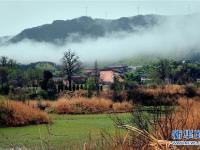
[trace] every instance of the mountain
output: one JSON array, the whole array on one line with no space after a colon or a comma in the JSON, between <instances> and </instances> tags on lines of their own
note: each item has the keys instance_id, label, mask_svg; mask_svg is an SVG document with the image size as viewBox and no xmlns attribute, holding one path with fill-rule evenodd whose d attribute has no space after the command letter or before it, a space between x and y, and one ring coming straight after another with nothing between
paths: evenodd
<instances>
[{"instance_id":1,"label":"mountain","mask_svg":"<svg viewBox=\"0 0 200 150\"><path fill-rule=\"evenodd\" d=\"M27 66L29 67L38 69L43 70L55 71L59 69L60 67L60 66L52 62L40 61L42 62L37 62L31 63Z\"/></svg>"},{"instance_id":2,"label":"mountain","mask_svg":"<svg viewBox=\"0 0 200 150\"><path fill-rule=\"evenodd\" d=\"M25 39L31 40L39 42L47 42L57 44L61 44L67 41L75 42L79 42L83 39L87 38L91 38L96 39L94 38L102 37L108 34L116 32L135 32L139 29L152 27L153 25L158 24L161 20L165 18L164 16L154 15L137 15L139 16L129 17L124 17L117 19L113 20L99 19L92 19L94 18L84 16L70 20L58 20L54 21L50 24L47 24L27 29L24 30L15 36L10 39L9 42L14 43L20 42L21 41Z\"/></svg>"},{"instance_id":3,"label":"mountain","mask_svg":"<svg viewBox=\"0 0 200 150\"><path fill-rule=\"evenodd\" d=\"M5 42L10 40L12 37L10 36L4 36L0 37L0 45L4 44Z\"/></svg>"},{"instance_id":4,"label":"mountain","mask_svg":"<svg viewBox=\"0 0 200 150\"><path fill-rule=\"evenodd\" d=\"M35 62L28 64L19 64L21 69L25 69L24 70L31 68L36 69L38 69L42 71L47 70L52 72L54 74L52 75L59 76L61 73L62 75L62 70L61 66L52 62L46 61L38 61L40 62Z\"/></svg>"}]
</instances>

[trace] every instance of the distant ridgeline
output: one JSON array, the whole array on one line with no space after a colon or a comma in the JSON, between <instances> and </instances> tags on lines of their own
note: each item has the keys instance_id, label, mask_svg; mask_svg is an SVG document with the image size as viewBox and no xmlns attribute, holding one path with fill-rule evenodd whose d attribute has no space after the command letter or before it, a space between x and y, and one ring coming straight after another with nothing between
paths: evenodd
<instances>
[{"instance_id":1,"label":"distant ridgeline","mask_svg":"<svg viewBox=\"0 0 200 150\"><path fill-rule=\"evenodd\" d=\"M52 62L37 62L29 64L30 67L34 67L38 69L45 70L45 69L48 70L53 70L51 71L56 70L60 67L59 66Z\"/></svg>"},{"instance_id":2,"label":"distant ridgeline","mask_svg":"<svg viewBox=\"0 0 200 150\"><path fill-rule=\"evenodd\" d=\"M40 61L42 62L36 62L28 64L20 64L20 67L23 69L29 69L27 68L37 69L43 71L47 70L52 72L54 75L59 74L60 74L61 70L61 66L58 65L52 62Z\"/></svg>"},{"instance_id":3,"label":"distant ridgeline","mask_svg":"<svg viewBox=\"0 0 200 150\"><path fill-rule=\"evenodd\" d=\"M94 38L102 37L108 34L116 32L137 32L137 30L142 28L144 29L149 28L166 18L165 16L151 15L137 15L139 16L129 17L124 17L114 20L98 19L94 19L90 17L82 16L84 17L77 18L70 20L57 20L52 22L54 23L50 24L47 24L27 29L24 30L15 36L8 40L8 42L14 43L19 42L25 39L31 40L39 42L48 42L56 44L64 44L62 43L66 41L73 42L80 42L82 39L87 38L91 38L96 39Z\"/></svg>"},{"instance_id":4,"label":"distant ridgeline","mask_svg":"<svg viewBox=\"0 0 200 150\"><path fill-rule=\"evenodd\" d=\"M182 53L178 53L176 56L175 54L173 55L167 56L169 55L163 55L151 52L152 53L140 54L134 56L128 57L130 58L123 59L114 63L118 64L122 64L137 65L145 65L157 62L161 59L169 59L177 61L184 61L182 60L188 61L192 63L200 63L200 50L198 49L192 49L194 50L182 51Z\"/></svg>"}]
</instances>

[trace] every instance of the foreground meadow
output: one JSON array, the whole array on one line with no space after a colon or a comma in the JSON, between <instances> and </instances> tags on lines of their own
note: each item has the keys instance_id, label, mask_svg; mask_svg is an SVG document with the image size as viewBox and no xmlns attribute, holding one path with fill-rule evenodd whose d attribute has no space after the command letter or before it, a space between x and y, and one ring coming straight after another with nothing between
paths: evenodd
<instances>
[{"instance_id":1,"label":"foreground meadow","mask_svg":"<svg viewBox=\"0 0 200 150\"><path fill-rule=\"evenodd\" d=\"M107 114L82 115L61 115L51 114L50 117L53 121L53 124L47 125L33 125L29 126L19 127L0 128L0 143L1 147L12 147L16 146L37 147L41 148L42 146L46 147L49 143L51 147L55 147L59 150L59 147L74 147L74 145L78 146L82 146L86 142L90 140L90 137L97 138L101 136L101 132L106 132L112 135L116 132L116 128L113 123L113 122ZM128 119L130 116L130 114L122 113L124 114L118 114L119 117L123 119Z\"/></svg>"},{"instance_id":2,"label":"foreground meadow","mask_svg":"<svg viewBox=\"0 0 200 150\"><path fill-rule=\"evenodd\" d=\"M185 150L190 149L194 150L198 149L198 146L175 146L170 143L174 140L172 134L173 130L189 130L187 129L198 130L200 127L200 113L199 109L200 105L200 92L199 88L188 86L169 85L162 87L139 87L131 91L127 91L127 96L130 100L129 101L115 102L108 98L98 97L87 98L81 97L74 97L70 99L62 97L55 101L43 100L29 100L23 103L14 101L7 99L1 100L1 114L0 119L2 127L0 129L0 141L1 147L7 147L11 148L16 147L22 147L34 149L75 149L94 150L98 149L105 150L109 149L118 150L138 150L142 149L153 150L178 150L176 149ZM185 140L183 136L181 140Z\"/></svg>"},{"instance_id":3,"label":"foreground meadow","mask_svg":"<svg viewBox=\"0 0 200 150\"><path fill-rule=\"evenodd\" d=\"M64 149L68 148L73 149L81 149L83 145L92 139L100 139L103 133L113 136L117 130L111 118L111 113L118 113L117 116L123 120L127 120L131 116L130 113L124 113L131 111L132 107L131 103L125 102L120 103L114 102L108 99L100 98L94 98L90 99L84 98L74 98L70 99L61 98L56 101L51 101L45 100L42 101L30 100L25 103L10 100L5 97L1 97L0 106L0 121L1 125L0 130L0 148L4 148L6 147L10 148L23 147L35 149L50 149Z\"/></svg>"}]
</instances>

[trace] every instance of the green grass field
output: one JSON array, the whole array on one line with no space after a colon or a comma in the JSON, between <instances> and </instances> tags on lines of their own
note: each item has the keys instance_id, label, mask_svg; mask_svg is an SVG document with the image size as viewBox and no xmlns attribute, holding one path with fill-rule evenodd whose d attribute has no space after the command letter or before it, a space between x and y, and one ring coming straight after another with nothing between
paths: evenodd
<instances>
[{"instance_id":1,"label":"green grass field","mask_svg":"<svg viewBox=\"0 0 200 150\"><path fill-rule=\"evenodd\" d=\"M113 122L108 115L104 114L96 115L54 115L56 114L50 116L53 121L53 125L35 125L22 127L0 128L0 147L26 146L27 147L41 147L46 145L45 142L49 143L51 147L61 147L79 145L80 147L83 143L88 141L90 136L94 139L100 137L100 131L104 131L110 134L114 134L116 130L115 126L114 126ZM118 116L123 119L128 119L130 115L128 114L119 114Z\"/></svg>"}]
</instances>

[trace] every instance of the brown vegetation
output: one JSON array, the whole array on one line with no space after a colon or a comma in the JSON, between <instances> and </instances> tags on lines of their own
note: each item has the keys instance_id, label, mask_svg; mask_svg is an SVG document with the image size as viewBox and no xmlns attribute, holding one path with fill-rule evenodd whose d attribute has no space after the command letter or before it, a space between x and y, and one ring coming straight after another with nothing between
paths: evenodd
<instances>
[{"instance_id":1,"label":"brown vegetation","mask_svg":"<svg viewBox=\"0 0 200 150\"><path fill-rule=\"evenodd\" d=\"M50 120L47 113L44 112L38 109L33 108L21 102L11 101L2 101L4 102L0 102L0 126L21 126L25 125L34 124L48 123Z\"/></svg>"},{"instance_id":2,"label":"brown vegetation","mask_svg":"<svg viewBox=\"0 0 200 150\"><path fill-rule=\"evenodd\" d=\"M136 150L140 149L145 150L195 150L199 149L199 146L176 146L171 144L172 138L171 134L173 130L177 129L182 130L188 130L190 129L195 130L200 128L200 111L199 109L200 105L200 101L197 99L180 98L178 101L179 105L172 110L172 109L161 116L161 118L157 118L154 125L150 131L146 131L145 129L141 129L134 127L136 125L129 125L125 123L117 118L115 118L115 122L118 127L127 130L126 134L121 134L117 133L113 136L102 134L101 141L95 141L84 144L84 149L92 150L101 147L101 149L125 150ZM149 119L152 121L152 118ZM186 139L181 139L184 140Z\"/></svg>"},{"instance_id":3,"label":"brown vegetation","mask_svg":"<svg viewBox=\"0 0 200 150\"><path fill-rule=\"evenodd\" d=\"M133 103L139 103L143 105L149 105L147 106L158 105L178 105L178 99L183 97L190 98L199 97L199 89L193 86L189 85L166 85L164 86L156 86L150 87L146 86L136 87L135 89L127 91L128 99L133 101Z\"/></svg>"},{"instance_id":4,"label":"brown vegetation","mask_svg":"<svg viewBox=\"0 0 200 150\"><path fill-rule=\"evenodd\" d=\"M131 112L133 107L131 103L127 102L113 102L112 100L101 98L94 97L92 98L76 97L78 98L73 98L69 99L65 98L61 98L56 101L42 101L38 103L37 101L31 101L30 104L31 105L34 107L42 106L48 111L52 111L59 114L88 114L103 113L122 112Z\"/></svg>"},{"instance_id":5,"label":"brown vegetation","mask_svg":"<svg viewBox=\"0 0 200 150\"><path fill-rule=\"evenodd\" d=\"M139 112L139 116L138 123L145 126L143 127L133 123L129 125L124 123L120 120L115 120L116 125L120 128L127 130L127 134L117 134L114 136L103 134L100 140L96 139L91 139L91 141L84 144L83 149L88 150L99 149L130 150L144 149L147 150L160 150L164 149L169 150L178 149L183 150L190 149L195 150L199 148L196 146L176 146L171 145L172 137L172 131L177 129L182 130L190 130L188 129L197 130L200 128L200 99L198 93L198 89L192 89L191 87L175 85L169 85L162 87L157 87L147 88L143 87L136 89L132 96L133 98L138 100L137 98L143 99L143 101L153 100L162 101L162 104L172 104L170 105L160 105L160 103L156 103L157 105L144 108L153 109L148 112L145 109L145 113L151 113L144 121L143 114ZM133 110L133 105L128 102L114 102L109 99L96 97L90 98L90 99L82 97L74 97L70 98L61 98L56 101L30 101L29 105L33 108L38 107L45 110L50 112L52 111L59 114L77 114L100 113L123 112L130 112L136 109L136 106ZM145 125L148 125L147 129L146 130ZM172 102L176 99L176 103ZM137 117L133 115L133 119ZM139 97L134 97L135 96L141 96ZM142 92L142 96L140 95Z\"/></svg>"},{"instance_id":6,"label":"brown vegetation","mask_svg":"<svg viewBox=\"0 0 200 150\"><path fill-rule=\"evenodd\" d=\"M153 87L141 88L142 91L147 93L152 94L155 96L159 95L160 93L171 94L184 94L185 92L185 86L181 85L174 85L168 84L170 85L167 85L159 87Z\"/></svg>"},{"instance_id":7,"label":"brown vegetation","mask_svg":"<svg viewBox=\"0 0 200 150\"><path fill-rule=\"evenodd\" d=\"M196 99L180 98L178 101L179 105L172 110L172 111L165 114L157 123L156 134L161 136L165 139L172 140L171 134L173 130L190 130L188 129L198 130L200 127L200 109L199 111L200 105L200 101L194 100Z\"/></svg>"}]
</instances>

